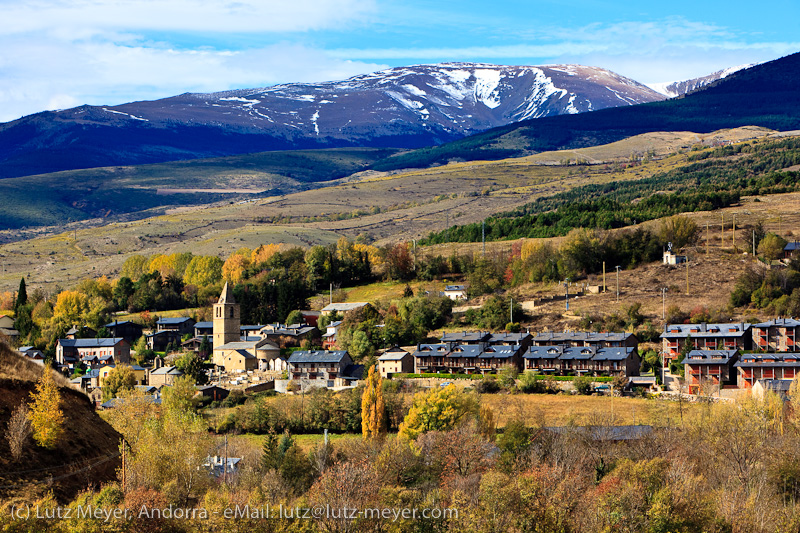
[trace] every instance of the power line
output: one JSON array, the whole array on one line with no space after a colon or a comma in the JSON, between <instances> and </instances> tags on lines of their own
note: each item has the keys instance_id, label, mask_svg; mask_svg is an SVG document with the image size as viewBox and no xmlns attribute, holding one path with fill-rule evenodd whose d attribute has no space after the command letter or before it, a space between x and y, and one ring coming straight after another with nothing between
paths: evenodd
<instances>
[{"instance_id":1,"label":"power line","mask_svg":"<svg viewBox=\"0 0 800 533\"><path fill-rule=\"evenodd\" d=\"M87 459L82 459L82 460L67 464L49 467L11 472L4 472L2 476L13 476L23 474L41 472L52 470L64 469L86 463ZM104 456L98 456L97 458L102 458L103 462L120 456L122 452L116 452L112 454ZM96 458L90 458L89 461Z\"/></svg>"}]
</instances>

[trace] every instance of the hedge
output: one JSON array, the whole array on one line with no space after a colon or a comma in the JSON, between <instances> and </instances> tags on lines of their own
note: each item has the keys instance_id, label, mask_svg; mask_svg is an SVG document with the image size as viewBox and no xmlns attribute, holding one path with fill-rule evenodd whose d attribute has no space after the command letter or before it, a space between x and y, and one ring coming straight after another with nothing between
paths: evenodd
<instances>
[{"instance_id":1,"label":"hedge","mask_svg":"<svg viewBox=\"0 0 800 533\"><path fill-rule=\"evenodd\" d=\"M428 378L451 379L462 379L479 380L485 376L478 374L452 374L430 373L424 373L416 374L414 373L404 374L399 373L391 375L393 379L405 379ZM538 374L534 377L538 380L545 380L549 378L559 381L573 381L576 376L551 376ZM592 381L597 382L611 382L615 378L607 376L601 376L599 377L592 377ZM497 377L495 374L491 376Z\"/></svg>"}]
</instances>

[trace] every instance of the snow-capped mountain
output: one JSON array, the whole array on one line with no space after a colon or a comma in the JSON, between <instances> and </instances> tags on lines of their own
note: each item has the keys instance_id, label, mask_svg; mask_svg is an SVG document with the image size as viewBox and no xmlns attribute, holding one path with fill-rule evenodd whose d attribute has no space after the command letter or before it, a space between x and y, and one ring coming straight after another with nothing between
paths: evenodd
<instances>
[{"instance_id":1,"label":"snow-capped mountain","mask_svg":"<svg viewBox=\"0 0 800 533\"><path fill-rule=\"evenodd\" d=\"M292 138L299 133L310 137L353 140L378 133L425 131L440 137L459 136L521 120L655 101L664 98L646 86L603 69L572 65L536 67L514 67L469 63L442 64L395 68L336 82L309 84L287 84L270 87L208 94L187 94L155 102L127 104L106 111L128 113L133 120L161 120L192 115L193 121L207 124L234 123L256 129L275 130L289 128Z\"/></svg>"},{"instance_id":2,"label":"snow-capped mountain","mask_svg":"<svg viewBox=\"0 0 800 533\"><path fill-rule=\"evenodd\" d=\"M527 119L575 113L662 100L664 96L639 83L601 68L574 65L530 66L503 66L474 63L449 63L396 68L335 82L284 85L207 94L185 94L156 101L136 102L115 106L83 106L62 111L39 113L0 126L0 177L96 166L145 163L281 149L320 148L343 146L386 146L413 148L438 144L491 128Z\"/></svg>"},{"instance_id":3,"label":"snow-capped mountain","mask_svg":"<svg viewBox=\"0 0 800 533\"><path fill-rule=\"evenodd\" d=\"M728 68L714 72L706 76L683 81L649 84L649 87L661 94L668 97L674 97L686 94L706 86L741 70L754 66L756 64L752 63Z\"/></svg>"}]
</instances>

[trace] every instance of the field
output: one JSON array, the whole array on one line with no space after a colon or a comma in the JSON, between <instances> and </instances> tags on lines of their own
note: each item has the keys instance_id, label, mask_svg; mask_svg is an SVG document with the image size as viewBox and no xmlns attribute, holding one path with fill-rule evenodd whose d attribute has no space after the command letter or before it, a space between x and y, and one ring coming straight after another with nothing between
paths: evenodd
<instances>
[{"instance_id":1,"label":"field","mask_svg":"<svg viewBox=\"0 0 800 533\"><path fill-rule=\"evenodd\" d=\"M257 198L211 207L180 207L163 215L141 220L103 224L103 220L73 223L64 227L24 231L0 232L0 240L28 238L0 246L0 291L15 289L22 275L33 285L70 287L87 276L117 275L123 262L132 253L146 254L190 251L196 254L212 254L226 257L238 248L279 241L300 246L333 243L343 234L352 238L362 234L379 244L415 239L454 224L474 223L492 214L514 208L543 195L548 195L579 185L617 180L636 180L686 163L686 153L671 153L699 143L712 144L723 137L729 140L770 135L766 130L745 128L706 135L687 133L647 135L592 149L541 154L516 160L492 162L452 163L443 167L390 174L361 173L329 187L267 198ZM797 211L784 207L784 202L798 203L791 194L789 199L768 197L726 210L726 221L736 212L738 224L763 217L768 228L796 226ZM715 223L720 213L693 213L703 225L707 219ZM419 253L452 253L456 245L443 245ZM625 167L624 163L647 154L649 160L635 166ZM511 243L489 243L488 250L509 250ZM480 250L479 245L458 245L458 250ZM576 166L577 160L607 163ZM215 185L206 179L202 186ZM230 186L242 187L238 181Z\"/></svg>"},{"instance_id":2,"label":"field","mask_svg":"<svg viewBox=\"0 0 800 533\"><path fill-rule=\"evenodd\" d=\"M494 394L481 396L481 403L488 406L497 414L499 427L503 427L510 419L522 419L530 426L599 425L623 425L642 424L658 426L674 426L680 424L680 413L681 405L676 401L604 396L576 396L565 394L551 395L545 394L515 395ZM684 402L682 407L686 416L688 410L698 407Z\"/></svg>"}]
</instances>

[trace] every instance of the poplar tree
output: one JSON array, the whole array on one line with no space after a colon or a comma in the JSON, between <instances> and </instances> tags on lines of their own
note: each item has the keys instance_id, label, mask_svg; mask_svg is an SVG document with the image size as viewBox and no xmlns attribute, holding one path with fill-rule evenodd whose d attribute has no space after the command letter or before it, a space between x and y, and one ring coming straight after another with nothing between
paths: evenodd
<instances>
[{"instance_id":1,"label":"poplar tree","mask_svg":"<svg viewBox=\"0 0 800 533\"><path fill-rule=\"evenodd\" d=\"M365 440L377 440L382 438L386 431L385 416L385 405L382 392L382 379L379 373L375 372L375 366L370 366L366 382L366 386L362 396L362 435Z\"/></svg>"},{"instance_id":2,"label":"poplar tree","mask_svg":"<svg viewBox=\"0 0 800 533\"><path fill-rule=\"evenodd\" d=\"M40 447L53 449L64 431L64 414L61 408L61 398L58 386L55 382L52 371L49 367L45 367L41 376L36 385L36 390L32 395L32 401L29 415L33 432L33 438Z\"/></svg>"}]
</instances>

